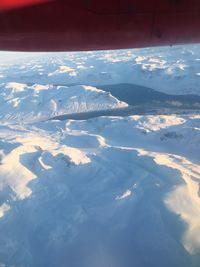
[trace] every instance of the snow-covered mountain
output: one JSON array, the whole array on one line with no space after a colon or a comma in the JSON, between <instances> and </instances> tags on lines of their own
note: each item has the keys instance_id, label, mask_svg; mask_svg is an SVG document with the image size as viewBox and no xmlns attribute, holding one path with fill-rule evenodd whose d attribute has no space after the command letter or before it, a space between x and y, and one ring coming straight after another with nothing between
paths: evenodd
<instances>
[{"instance_id":1,"label":"snow-covered mountain","mask_svg":"<svg viewBox=\"0 0 200 267\"><path fill-rule=\"evenodd\" d=\"M109 92L105 92L92 86L83 86L85 85L66 87L68 86L58 86L34 84L29 86L25 84L13 82L0 85L0 105L0 116L3 121L31 121L48 119L54 116L71 113L98 110L103 110L115 108L120 108L128 106L126 103L120 101L114 97Z\"/></svg>"},{"instance_id":2,"label":"snow-covered mountain","mask_svg":"<svg viewBox=\"0 0 200 267\"><path fill-rule=\"evenodd\" d=\"M130 83L152 88L161 92L173 94L196 94L200 95L199 82L200 84L200 49L199 45L184 45L177 46L139 49L111 51L106 51L78 53L43 53L23 54L17 56L12 54L2 58L0 65L0 81L4 82L9 81L13 81L21 83L56 84L60 84L65 85L71 83L92 85L95 86L109 84Z\"/></svg>"},{"instance_id":3,"label":"snow-covered mountain","mask_svg":"<svg viewBox=\"0 0 200 267\"><path fill-rule=\"evenodd\" d=\"M147 266L193 266L198 267L200 258L200 241L199 237L200 225L199 213L200 209L199 189L200 175L199 147L200 139L199 116L173 116L133 116L125 118L117 117L105 117L93 119L86 121L50 121L18 126L14 125L1 126L0 136L1 144L0 189L1 187L0 226L1 241L0 248L0 260L6 266L65 266L66 262L73 266L121 266L130 267L133 263L140 267Z\"/></svg>"},{"instance_id":4,"label":"snow-covered mountain","mask_svg":"<svg viewBox=\"0 0 200 267\"><path fill-rule=\"evenodd\" d=\"M160 114L153 115L105 116L81 120L56 120L54 116L62 114L126 108L128 103L135 104L140 103L145 112L146 99L152 97L152 101L175 101L174 110L180 108L176 101L198 101L200 93L198 85L200 49L198 45L102 52L40 54L17 54L12 60L7 53L0 65L0 244L0 267L112 267L199 267L200 259L200 119L197 105L195 114L183 114L179 109L179 114L166 115ZM161 92L174 94L195 93L196 96L174 98ZM111 94L105 85L113 85Z\"/></svg>"}]
</instances>

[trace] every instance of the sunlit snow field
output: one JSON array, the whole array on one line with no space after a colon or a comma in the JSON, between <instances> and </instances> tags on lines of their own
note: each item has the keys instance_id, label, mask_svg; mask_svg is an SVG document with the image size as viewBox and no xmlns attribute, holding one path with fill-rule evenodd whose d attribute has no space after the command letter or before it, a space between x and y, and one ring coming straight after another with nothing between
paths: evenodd
<instances>
[{"instance_id":1,"label":"sunlit snow field","mask_svg":"<svg viewBox=\"0 0 200 267\"><path fill-rule=\"evenodd\" d=\"M22 53L0 52L0 267L174 267L200 267L200 45L168 47L112 51L65 53Z\"/></svg>"}]
</instances>

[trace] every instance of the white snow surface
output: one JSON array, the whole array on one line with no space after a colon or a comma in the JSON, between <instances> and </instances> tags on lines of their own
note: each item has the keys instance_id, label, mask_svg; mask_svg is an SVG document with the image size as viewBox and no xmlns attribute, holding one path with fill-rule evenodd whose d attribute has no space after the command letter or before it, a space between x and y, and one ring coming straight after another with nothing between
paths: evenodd
<instances>
[{"instance_id":1,"label":"white snow surface","mask_svg":"<svg viewBox=\"0 0 200 267\"><path fill-rule=\"evenodd\" d=\"M77 113L87 111L112 109L113 108L120 108L128 106L126 103L120 101L107 92L105 92L92 86L81 85L71 86L70 88L66 86L57 86L36 84L29 86L28 85L14 82L5 83L0 85L0 119L6 121L22 121L27 122L45 119L48 119L54 116L71 113Z\"/></svg>"},{"instance_id":2,"label":"white snow surface","mask_svg":"<svg viewBox=\"0 0 200 267\"><path fill-rule=\"evenodd\" d=\"M197 84L198 74L198 46L136 50L129 50L114 52L63 53L58 56L41 53L32 58L28 57L19 61L1 63L0 108L0 267L66 267L199 267L200 260L200 115L137 115L122 117L107 116L78 121L72 120L61 121L48 119L52 116L67 113L123 107L128 105L97 88L94 83L116 82L133 78L142 84L148 83L162 91L167 90L176 93L184 93L191 88L191 92L200 93ZM75 85L68 87L65 83L74 81L88 81L84 85Z\"/></svg>"},{"instance_id":3,"label":"white snow surface","mask_svg":"<svg viewBox=\"0 0 200 267\"><path fill-rule=\"evenodd\" d=\"M33 84L37 83L42 84L83 84L95 86L109 84L130 83L148 87L165 93L176 94L196 94L200 95L200 47L197 43L196 45L182 45L176 46L125 50L73 53L42 53L26 54L22 53L20 60L20 55L14 56L11 52L10 56L2 57L0 64L0 83L11 82L26 83Z\"/></svg>"},{"instance_id":4,"label":"white snow surface","mask_svg":"<svg viewBox=\"0 0 200 267\"><path fill-rule=\"evenodd\" d=\"M13 124L1 124L0 136L2 151L0 170L0 194L1 198L0 215L0 232L1 236L0 253L2 264L18 266L40 266L44 264L50 266L64 266L65 262L75 262L77 266L99 266L99 262L104 265L124 266L129 267L134 262L139 266L198 266L200 258L200 221L199 217L200 209L199 187L200 181L200 162L199 158L200 142L200 116L172 116L158 116L103 117L96 118L85 121L50 121L17 125ZM26 243L26 249L21 245Z\"/></svg>"}]
</instances>

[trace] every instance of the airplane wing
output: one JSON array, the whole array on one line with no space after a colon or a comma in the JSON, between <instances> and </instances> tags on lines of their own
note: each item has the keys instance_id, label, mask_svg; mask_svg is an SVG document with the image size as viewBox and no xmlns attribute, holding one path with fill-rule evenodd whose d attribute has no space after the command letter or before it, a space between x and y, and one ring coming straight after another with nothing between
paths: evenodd
<instances>
[{"instance_id":1,"label":"airplane wing","mask_svg":"<svg viewBox=\"0 0 200 267\"><path fill-rule=\"evenodd\" d=\"M200 42L200 0L194 0L109 0L68 0L64 1L48 0L4 0L0 2L0 50L29 51L69 51L92 50L129 48L188 43L193 43Z\"/></svg>"}]
</instances>

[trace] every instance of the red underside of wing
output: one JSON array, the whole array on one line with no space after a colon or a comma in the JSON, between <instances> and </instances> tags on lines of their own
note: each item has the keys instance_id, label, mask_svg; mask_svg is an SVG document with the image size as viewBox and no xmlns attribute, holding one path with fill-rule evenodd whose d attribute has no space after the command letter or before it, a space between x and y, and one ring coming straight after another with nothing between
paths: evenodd
<instances>
[{"instance_id":1,"label":"red underside of wing","mask_svg":"<svg viewBox=\"0 0 200 267\"><path fill-rule=\"evenodd\" d=\"M32 6L32 5L41 3L48 2L44 0L1 0L0 3L0 11L10 10L12 9L21 8L27 6Z\"/></svg>"},{"instance_id":2,"label":"red underside of wing","mask_svg":"<svg viewBox=\"0 0 200 267\"><path fill-rule=\"evenodd\" d=\"M27 1L23 0L18 1L16 0L9 1L5 0L0 2L0 50L41 51L66 51L89 50L110 49L140 47L159 45L169 45L181 43L189 43L200 42L200 0L145 0L95 0L79 0L53 1L31 0Z\"/></svg>"}]
</instances>

